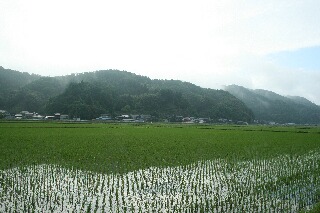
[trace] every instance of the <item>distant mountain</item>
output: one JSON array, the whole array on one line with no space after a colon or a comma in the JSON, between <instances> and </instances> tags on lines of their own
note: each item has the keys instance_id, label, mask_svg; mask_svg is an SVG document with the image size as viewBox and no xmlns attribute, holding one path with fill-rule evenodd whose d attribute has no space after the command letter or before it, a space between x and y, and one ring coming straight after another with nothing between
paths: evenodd
<instances>
[{"instance_id":1,"label":"distant mountain","mask_svg":"<svg viewBox=\"0 0 320 213\"><path fill-rule=\"evenodd\" d=\"M55 77L47 77L31 75L10 70L0 69L0 76L4 76L3 81L8 83L6 90L0 88L0 94L7 93L8 95L2 98L0 104L0 108L10 112L15 113L25 110L32 112L39 112L43 114L51 114L57 112L70 115L70 117L80 117L84 119L98 118L100 114L107 113L112 115L127 114L150 114L157 118L169 118L173 120L178 116L189 116L210 118L214 120L221 118L230 119L236 121L244 121L251 122L254 118L252 111L241 101L226 91L221 90L205 89L190 83L176 80L152 80L147 77L134 74L126 71L110 70L91 72ZM21 82L16 82L15 79L22 79Z\"/></svg>"},{"instance_id":2,"label":"distant mountain","mask_svg":"<svg viewBox=\"0 0 320 213\"><path fill-rule=\"evenodd\" d=\"M247 88L235 85L227 86L226 85L225 90L229 92L244 102L253 112L255 116L255 119L265 122L290 123L304 124L308 123L312 124L316 124L320 123L320 106L317 105L306 99L302 97L294 96L289 96L285 97L270 91L259 89L255 90L247 89Z\"/></svg>"}]
</instances>

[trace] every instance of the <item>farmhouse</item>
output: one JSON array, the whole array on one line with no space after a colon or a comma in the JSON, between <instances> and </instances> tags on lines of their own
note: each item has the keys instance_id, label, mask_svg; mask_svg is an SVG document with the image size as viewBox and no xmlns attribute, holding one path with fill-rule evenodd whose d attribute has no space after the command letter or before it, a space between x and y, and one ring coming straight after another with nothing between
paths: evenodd
<instances>
[{"instance_id":1,"label":"farmhouse","mask_svg":"<svg viewBox=\"0 0 320 213\"><path fill-rule=\"evenodd\" d=\"M40 115L37 113L35 113L32 118L34 120L41 120L45 117L41 115Z\"/></svg>"},{"instance_id":2,"label":"farmhouse","mask_svg":"<svg viewBox=\"0 0 320 213\"><path fill-rule=\"evenodd\" d=\"M35 113L26 112L24 115L24 118L27 119L32 119Z\"/></svg>"},{"instance_id":3,"label":"farmhouse","mask_svg":"<svg viewBox=\"0 0 320 213\"><path fill-rule=\"evenodd\" d=\"M120 115L122 116L117 116L118 121L119 120L130 119L130 116L128 115Z\"/></svg>"},{"instance_id":4,"label":"farmhouse","mask_svg":"<svg viewBox=\"0 0 320 213\"><path fill-rule=\"evenodd\" d=\"M60 115L60 120L68 120L69 118L69 116L67 115Z\"/></svg>"},{"instance_id":5,"label":"farmhouse","mask_svg":"<svg viewBox=\"0 0 320 213\"><path fill-rule=\"evenodd\" d=\"M55 121L56 120L60 120L60 118L61 114L59 113L55 113L54 116Z\"/></svg>"},{"instance_id":6,"label":"farmhouse","mask_svg":"<svg viewBox=\"0 0 320 213\"><path fill-rule=\"evenodd\" d=\"M55 116L45 116L45 120L54 120L55 118Z\"/></svg>"},{"instance_id":7,"label":"farmhouse","mask_svg":"<svg viewBox=\"0 0 320 213\"><path fill-rule=\"evenodd\" d=\"M110 115L106 114L101 114L101 116L95 119L98 120L111 120L112 119Z\"/></svg>"},{"instance_id":8,"label":"farmhouse","mask_svg":"<svg viewBox=\"0 0 320 213\"><path fill-rule=\"evenodd\" d=\"M145 115L141 114L143 115L131 115L131 118L134 119L135 122L147 122L152 120L152 116L150 115Z\"/></svg>"},{"instance_id":9,"label":"farmhouse","mask_svg":"<svg viewBox=\"0 0 320 213\"><path fill-rule=\"evenodd\" d=\"M23 118L23 115L21 114L15 114L15 119L19 119L19 120Z\"/></svg>"}]
</instances>

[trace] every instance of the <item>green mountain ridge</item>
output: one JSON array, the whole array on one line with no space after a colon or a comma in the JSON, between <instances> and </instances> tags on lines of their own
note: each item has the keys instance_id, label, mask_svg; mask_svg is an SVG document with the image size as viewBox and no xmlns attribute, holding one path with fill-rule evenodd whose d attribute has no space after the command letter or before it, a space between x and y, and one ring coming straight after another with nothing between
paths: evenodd
<instances>
[{"instance_id":1,"label":"green mountain ridge","mask_svg":"<svg viewBox=\"0 0 320 213\"><path fill-rule=\"evenodd\" d=\"M0 74L5 78L1 79L6 82L8 78L15 79L9 74L16 75L27 75L26 82L20 83L14 82L5 89L0 89L0 94L2 98L0 102L0 109L4 109L12 113L17 113L23 110L45 114L52 114L56 112L67 114L71 117L80 117L83 119L92 119L98 117L102 114L118 115L123 114L148 114L152 115L156 118L175 118L175 116L188 116L208 118L215 120L222 118L230 119L236 121L244 121L251 122L254 118L252 111L242 102L234 96L224 90L205 89L190 83L177 80L152 80L147 77L134 74L129 72L116 70L107 70L91 72L54 77L46 77L17 72L0 68ZM2 75L2 72L7 74Z\"/></svg>"},{"instance_id":2,"label":"green mountain ridge","mask_svg":"<svg viewBox=\"0 0 320 213\"><path fill-rule=\"evenodd\" d=\"M268 122L285 123L310 124L320 124L320 106L313 103L305 98L297 96L288 96L286 97L267 90L258 89L254 90L245 88L245 87L235 85L225 86L225 90L229 92L236 97L245 103L247 107L251 109L254 114L256 119L264 123Z\"/></svg>"},{"instance_id":3,"label":"green mountain ridge","mask_svg":"<svg viewBox=\"0 0 320 213\"><path fill-rule=\"evenodd\" d=\"M210 118L216 121L221 118L229 120L251 122L255 119L263 123L275 122L279 123L320 124L320 107L305 98L296 96L282 96L271 91L260 89L253 90L235 85L226 86L224 90L205 89L191 83L177 80L153 80L147 77L125 71L113 70L105 70L53 77L47 77L5 69L0 66L0 109L15 113L25 110L32 112L37 112L44 115L51 115L57 112L67 114L71 117L80 117L84 119L93 119L103 114L109 114L114 116L122 114L149 114L159 118L173 117L177 116Z\"/></svg>"}]
</instances>

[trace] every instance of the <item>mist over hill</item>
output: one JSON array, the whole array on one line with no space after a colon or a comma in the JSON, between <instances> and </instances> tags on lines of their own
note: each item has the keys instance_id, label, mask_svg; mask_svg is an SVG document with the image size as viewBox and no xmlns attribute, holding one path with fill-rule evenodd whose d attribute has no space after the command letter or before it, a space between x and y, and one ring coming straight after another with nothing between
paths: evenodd
<instances>
[{"instance_id":1,"label":"mist over hill","mask_svg":"<svg viewBox=\"0 0 320 213\"><path fill-rule=\"evenodd\" d=\"M189 116L207 118L214 120L224 118L236 121L244 121L251 122L254 118L252 111L241 101L226 91L202 88L191 83L174 80L152 80L147 77L134 74L129 72L116 70L106 70L55 77L47 77L14 71L5 69L1 67L0 72L1 80L8 84L0 89L1 100L0 101L0 108L8 111L12 113L17 113L24 110L46 114L52 114L57 112L69 115L71 117L80 117L83 119L92 119L98 117L102 114L118 115L123 114L149 114L157 118L173 118L176 116Z\"/></svg>"},{"instance_id":2,"label":"mist over hill","mask_svg":"<svg viewBox=\"0 0 320 213\"><path fill-rule=\"evenodd\" d=\"M254 90L245 88L245 87L235 85L225 86L225 90L229 92L242 101L252 110L254 114L256 119L262 122L292 123L303 124L320 124L320 106L317 105L306 99L302 97L294 96L289 96L285 97L270 91L259 89Z\"/></svg>"},{"instance_id":3,"label":"mist over hill","mask_svg":"<svg viewBox=\"0 0 320 213\"><path fill-rule=\"evenodd\" d=\"M178 116L211 118L214 122L221 118L236 121L252 122L256 120L262 123L274 122L279 123L316 124L320 123L320 107L305 98L296 96L282 96L271 91L259 89L253 90L236 85L226 86L224 90L218 90L202 88L191 83L177 80L153 80L147 77L134 74L129 72L116 70L105 70L54 77L49 77L20 72L0 67L0 110L5 110L11 113L18 113L24 110L49 115L57 112L84 119L93 119L103 114L109 114L114 116L124 114L148 114L160 119Z\"/></svg>"}]
</instances>

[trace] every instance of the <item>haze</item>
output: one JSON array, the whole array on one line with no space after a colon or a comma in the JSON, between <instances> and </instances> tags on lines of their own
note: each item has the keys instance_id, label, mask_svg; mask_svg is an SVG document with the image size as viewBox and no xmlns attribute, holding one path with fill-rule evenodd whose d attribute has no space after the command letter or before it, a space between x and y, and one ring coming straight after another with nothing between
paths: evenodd
<instances>
[{"instance_id":1,"label":"haze","mask_svg":"<svg viewBox=\"0 0 320 213\"><path fill-rule=\"evenodd\" d=\"M218 89L224 85L235 84L254 89L259 88L270 90L283 95L297 95L305 97L319 105L320 101L320 23L320 0L288 0L278 1L232 0L172 1L164 0L160 1L140 0L132 1L126 0L108 1L102 0L80 1L82 0L55 1L33 0L1 0L0 5L0 67L47 76L54 76L108 69L124 70L156 79L176 79L191 82L203 87Z\"/></svg>"}]
</instances>

